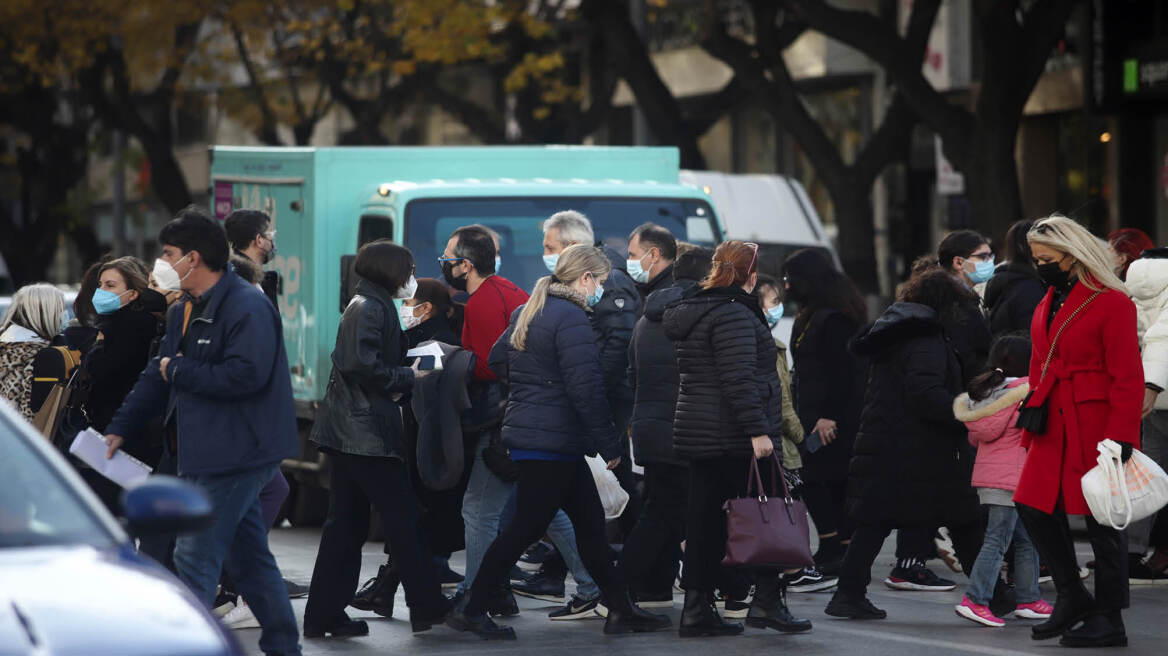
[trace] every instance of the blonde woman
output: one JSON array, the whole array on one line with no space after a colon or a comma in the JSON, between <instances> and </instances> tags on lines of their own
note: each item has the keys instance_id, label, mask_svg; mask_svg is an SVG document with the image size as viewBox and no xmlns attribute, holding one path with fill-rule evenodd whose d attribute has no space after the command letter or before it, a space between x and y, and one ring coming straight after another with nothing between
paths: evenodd
<instances>
[{"instance_id":1,"label":"blonde woman","mask_svg":"<svg viewBox=\"0 0 1168 656\"><path fill-rule=\"evenodd\" d=\"M1039 277L1050 287L1034 313L1031 328L1033 347L1029 378L1032 392L1020 413L1019 426L1026 429L1021 443L1029 450L1014 498L1024 524L1054 579L1057 595L1053 616L1032 629L1035 640L1062 636L1060 644L1073 647L1121 646L1128 644L1120 611L1128 605L1128 560L1125 534L1095 522L1081 492L1080 479L1095 464L1098 442L1107 438L1123 444L1125 461L1139 442L1144 383L1138 342L1136 311L1105 247L1087 230L1067 217L1055 215L1036 223L1027 236ZM1067 515L1084 515L1096 561L1095 594L1093 598L1079 578Z\"/></svg>"},{"instance_id":2,"label":"blonde woman","mask_svg":"<svg viewBox=\"0 0 1168 656\"><path fill-rule=\"evenodd\" d=\"M51 285L42 283L24 286L16 292L7 313L0 324L0 396L9 400L27 420L31 422L52 385L42 385L42 390L34 389L34 373L36 356L62 331L66 307L62 292Z\"/></svg>"},{"instance_id":3,"label":"blonde woman","mask_svg":"<svg viewBox=\"0 0 1168 656\"><path fill-rule=\"evenodd\" d=\"M496 625L486 614L490 591L497 588L526 547L542 536L557 511L562 508L572 521L581 558L603 592L609 613L603 630L608 634L659 630L670 625L668 617L649 614L633 604L626 584L617 580L605 537L604 512L585 456L599 454L611 469L620 462L621 445L608 408L598 349L587 314L603 295L603 283L612 267L600 249L576 244L561 252L551 276L539 279L528 302L513 314L511 324L493 348L489 364L501 379L509 382L509 395L501 435L519 469L515 518L488 548L471 588L448 619L448 626L489 639L516 639L513 629Z\"/></svg>"}]
</instances>

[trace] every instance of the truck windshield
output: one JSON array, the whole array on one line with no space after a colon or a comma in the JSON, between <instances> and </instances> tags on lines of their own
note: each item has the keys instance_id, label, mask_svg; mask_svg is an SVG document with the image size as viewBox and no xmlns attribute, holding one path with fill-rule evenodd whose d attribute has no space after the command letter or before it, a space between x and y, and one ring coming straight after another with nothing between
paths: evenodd
<instances>
[{"instance_id":1,"label":"truck windshield","mask_svg":"<svg viewBox=\"0 0 1168 656\"><path fill-rule=\"evenodd\" d=\"M542 198L474 198L414 200L405 207L405 244L414 254L418 277L443 278L437 262L452 232L458 227L476 223L488 226L499 233L501 266L498 273L524 289L531 290L538 278L548 274L542 260L542 221L556 212L568 209L579 211L589 218L597 238L616 251L622 259L627 257L627 237L634 228L646 222L652 222L667 228L677 239L710 247L720 241L719 230L708 202L689 199L645 198L546 197Z\"/></svg>"}]
</instances>

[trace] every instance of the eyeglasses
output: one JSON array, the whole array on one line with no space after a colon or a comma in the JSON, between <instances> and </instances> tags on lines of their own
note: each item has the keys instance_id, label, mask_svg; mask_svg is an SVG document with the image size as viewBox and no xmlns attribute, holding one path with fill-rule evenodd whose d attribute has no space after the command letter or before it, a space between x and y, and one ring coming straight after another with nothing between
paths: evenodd
<instances>
[{"instance_id":1,"label":"eyeglasses","mask_svg":"<svg viewBox=\"0 0 1168 656\"><path fill-rule=\"evenodd\" d=\"M450 262L464 261L467 258L456 257L452 257L448 258L444 257L438 257L437 260L439 263Z\"/></svg>"},{"instance_id":2,"label":"eyeglasses","mask_svg":"<svg viewBox=\"0 0 1168 656\"><path fill-rule=\"evenodd\" d=\"M984 262L990 261L994 259L994 255L993 252L988 252L984 253L975 253L970 255L968 259L978 259Z\"/></svg>"},{"instance_id":3,"label":"eyeglasses","mask_svg":"<svg viewBox=\"0 0 1168 656\"><path fill-rule=\"evenodd\" d=\"M272 241L275 239L277 232L276 230L271 230L264 233L264 237Z\"/></svg>"}]
</instances>

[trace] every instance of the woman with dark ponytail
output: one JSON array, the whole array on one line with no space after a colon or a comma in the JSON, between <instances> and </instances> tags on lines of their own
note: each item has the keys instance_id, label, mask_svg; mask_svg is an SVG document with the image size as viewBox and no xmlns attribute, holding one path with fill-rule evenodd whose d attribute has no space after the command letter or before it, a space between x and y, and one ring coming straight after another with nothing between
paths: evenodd
<instances>
[{"instance_id":1,"label":"woman with dark ponytail","mask_svg":"<svg viewBox=\"0 0 1168 656\"><path fill-rule=\"evenodd\" d=\"M1004 626L1005 622L988 609L1003 557L1012 540L1014 544L1014 576L1017 601L1013 616L1028 619L1048 619L1054 607L1041 598L1038 583L1038 554L1018 515L1012 499L1026 458L1026 451L1021 447L1022 429L1016 427L1019 406L1029 392L1028 374L1031 346L1029 338L1023 333L1011 333L999 337L992 345L989 357L989 370L975 377L968 386L968 393L958 397L954 403L954 415L968 427L970 443L978 449L971 483L977 490L981 504L988 510L988 522L982 547L970 574L965 597L955 610L958 614L976 623L994 627Z\"/></svg>"}]
</instances>

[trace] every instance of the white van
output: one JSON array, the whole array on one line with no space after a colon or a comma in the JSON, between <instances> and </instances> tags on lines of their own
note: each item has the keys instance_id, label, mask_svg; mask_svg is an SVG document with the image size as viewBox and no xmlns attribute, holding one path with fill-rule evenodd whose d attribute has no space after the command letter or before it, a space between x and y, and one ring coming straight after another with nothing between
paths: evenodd
<instances>
[{"instance_id":1,"label":"white van","mask_svg":"<svg viewBox=\"0 0 1168 656\"><path fill-rule=\"evenodd\" d=\"M760 244L759 272L781 280L781 265L791 253L804 248L820 249L841 269L837 253L801 183L789 177L771 174L734 174L718 172L682 170L679 175L680 183L699 187L709 195L722 222L726 239L749 241ZM786 302L786 314L772 332L777 338L789 345L793 323L794 303Z\"/></svg>"}]
</instances>

